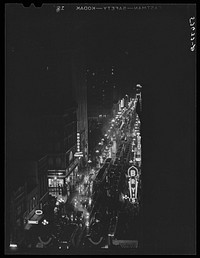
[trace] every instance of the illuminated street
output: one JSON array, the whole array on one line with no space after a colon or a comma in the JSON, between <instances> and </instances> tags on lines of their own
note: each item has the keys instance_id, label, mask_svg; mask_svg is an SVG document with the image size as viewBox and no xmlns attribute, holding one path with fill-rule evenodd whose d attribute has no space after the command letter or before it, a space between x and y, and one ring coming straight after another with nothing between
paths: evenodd
<instances>
[{"instance_id":1,"label":"illuminated street","mask_svg":"<svg viewBox=\"0 0 200 258\"><path fill-rule=\"evenodd\" d=\"M38 222L33 220L29 222L32 228L27 234L30 235L27 239L27 248L57 248L60 250L66 250L96 248L114 248L117 246L123 245L123 241L127 240L128 245L137 248L140 241L140 227L139 220L141 181L140 177L141 173L141 142L140 129L141 123L138 115L136 111L136 105L141 106L141 99L136 96L128 101L125 107L124 98L119 102L119 110L115 116L111 118L107 125L107 130L101 140L103 148L93 154L98 157L99 163L92 167L92 161L88 160L88 164L85 172L79 175L80 180L77 180L73 190L69 196L60 194L53 198L53 203L51 207L51 213L38 210L37 212L38 216L43 218ZM132 222L134 230L129 230ZM96 147L98 148L99 142Z\"/></svg>"},{"instance_id":2,"label":"illuminated street","mask_svg":"<svg viewBox=\"0 0 200 258\"><path fill-rule=\"evenodd\" d=\"M4 241L4 254L9 255L147 255L195 254L196 243L195 238L195 167L195 111L196 17L195 4L127 4L108 3L24 4L10 3L5 5L5 161Z\"/></svg>"}]
</instances>

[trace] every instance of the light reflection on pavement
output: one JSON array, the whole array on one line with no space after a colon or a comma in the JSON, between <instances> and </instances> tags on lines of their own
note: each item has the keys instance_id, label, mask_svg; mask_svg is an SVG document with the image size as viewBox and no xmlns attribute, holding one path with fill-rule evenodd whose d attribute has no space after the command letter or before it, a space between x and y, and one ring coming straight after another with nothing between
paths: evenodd
<instances>
[{"instance_id":1,"label":"light reflection on pavement","mask_svg":"<svg viewBox=\"0 0 200 258\"><path fill-rule=\"evenodd\" d=\"M88 175L90 171L84 176L83 182L76 187L76 191L71 201L72 205L73 204L75 211L78 211L83 212L83 215L85 226L89 228L90 214L92 203L93 184L94 178L95 180L95 175Z\"/></svg>"}]
</instances>

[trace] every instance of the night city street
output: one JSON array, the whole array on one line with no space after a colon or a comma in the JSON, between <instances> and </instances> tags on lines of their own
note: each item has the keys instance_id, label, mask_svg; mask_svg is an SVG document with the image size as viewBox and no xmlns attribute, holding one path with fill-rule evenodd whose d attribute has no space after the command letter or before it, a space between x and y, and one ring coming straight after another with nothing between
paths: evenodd
<instances>
[{"instance_id":1,"label":"night city street","mask_svg":"<svg viewBox=\"0 0 200 258\"><path fill-rule=\"evenodd\" d=\"M5 241L4 254L66 255L70 254L87 255L147 255L196 254L196 181L195 124L196 104L195 65L196 51L195 46L196 6L192 4L82 4L44 4L40 7L31 6L25 7L21 4L6 4L5 13L5 165L4 237Z\"/></svg>"}]
</instances>

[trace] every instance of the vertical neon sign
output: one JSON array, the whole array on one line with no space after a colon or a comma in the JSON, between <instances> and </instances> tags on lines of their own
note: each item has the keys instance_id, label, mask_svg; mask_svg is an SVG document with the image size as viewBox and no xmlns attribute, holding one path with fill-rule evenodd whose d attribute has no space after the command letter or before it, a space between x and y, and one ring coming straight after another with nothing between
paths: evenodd
<instances>
[{"instance_id":1,"label":"vertical neon sign","mask_svg":"<svg viewBox=\"0 0 200 258\"><path fill-rule=\"evenodd\" d=\"M137 198L138 178L138 170L135 166L131 166L128 170L128 174L129 180L128 178L129 191L130 197L129 195L129 200L134 203Z\"/></svg>"},{"instance_id":2,"label":"vertical neon sign","mask_svg":"<svg viewBox=\"0 0 200 258\"><path fill-rule=\"evenodd\" d=\"M80 152L80 133L78 131L77 136L77 152Z\"/></svg>"}]
</instances>

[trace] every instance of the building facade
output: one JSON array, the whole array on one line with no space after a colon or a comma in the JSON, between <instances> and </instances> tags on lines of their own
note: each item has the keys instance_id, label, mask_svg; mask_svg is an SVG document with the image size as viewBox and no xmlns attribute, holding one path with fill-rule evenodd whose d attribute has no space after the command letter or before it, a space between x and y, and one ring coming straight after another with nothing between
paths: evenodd
<instances>
[{"instance_id":1,"label":"building facade","mask_svg":"<svg viewBox=\"0 0 200 258\"><path fill-rule=\"evenodd\" d=\"M113 103L117 102L117 101L119 97L117 78L117 69L112 65L113 66L95 67L88 67L85 72L86 76L87 87L88 109L88 116L91 117L99 117L99 115L103 117L105 117L109 115L112 115L112 107Z\"/></svg>"},{"instance_id":2,"label":"building facade","mask_svg":"<svg viewBox=\"0 0 200 258\"><path fill-rule=\"evenodd\" d=\"M27 244L29 231L34 223L38 223L38 221L42 219L43 216L39 214L36 214L36 210L42 210L44 206L48 201L47 173L47 156L41 157L40 158L32 155L28 156L30 157L26 157L26 160L18 160L15 164L16 170L20 172L23 176L15 182L13 187L11 187L10 192L10 242L12 244L22 245Z\"/></svg>"},{"instance_id":3,"label":"building facade","mask_svg":"<svg viewBox=\"0 0 200 258\"><path fill-rule=\"evenodd\" d=\"M38 176L39 190L38 188L39 194L39 209L41 209L41 211L46 204L47 204L48 200L48 193L49 195L48 187L48 183L47 179L48 177L47 168L48 168L47 164L48 156L46 155L38 159Z\"/></svg>"},{"instance_id":4,"label":"building facade","mask_svg":"<svg viewBox=\"0 0 200 258\"><path fill-rule=\"evenodd\" d=\"M24 171L27 171L26 180L27 187L26 188L26 210L24 214L24 228L26 232L25 233L26 235L33 225L32 222L35 223L42 219L42 216L36 214L36 210L43 209L44 204L48 201L47 177L46 165L41 166L41 158L32 154L29 158L26 159L26 161L23 161L23 167ZM45 156L43 161L44 163L45 158Z\"/></svg>"},{"instance_id":5,"label":"building facade","mask_svg":"<svg viewBox=\"0 0 200 258\"><path fill-rule=\"evenodd\" d=\"M26 196L27 186L26 182L20 182L22 183L10 189L11 193L10 198L10 208L9 219L10 223L9 227L10 235L10 244L20 245L23 241L25 236L24 229L24 221L26 213Z\"/></svg>"},{"instance_id":6,"label":"building facade","mask_svg":"<svg viewBox=\"0 0 200 258\"><path fill-rule=\"evenodd\" d=\"M48 162L48 182L49 194L53 196L57 196L65 193L69 193L71 189L75 183L78 170L79 160L74 155L76 151L77 135L77 123L76 106L69 108L62 114L46 117L46 121L48 130L47 135L48 148L47 152L48 152L47 158Z\"/></svg>"},{"instance_id":7,"label":"building facade","mask_svg":"<svg viewBox=\"0 0 200 258\"><path fill-rule=\"evenodd\" d=\"M86 166L88 159L88 110L87 106L88 102L87 93L87 88L85 71L86 69L85 58L83 54L84 53L80 51L80 47L79 50L73 50L72 53L71 61L72 67L72 82L75 96L77 104L78 104L77 109L77 132L80 133L80 139L81 151L83 154L83 159L81 159L81 166L84 167Z\"/></svg>"}]
</instances>

